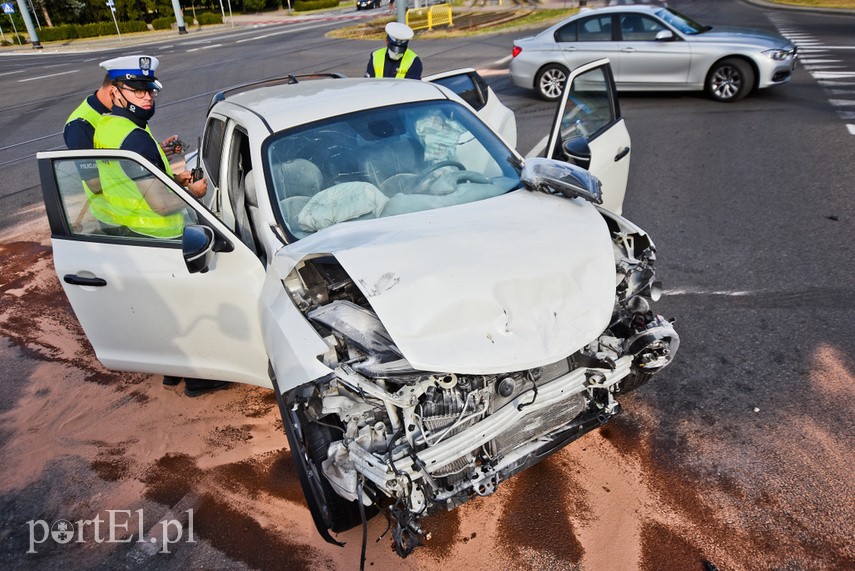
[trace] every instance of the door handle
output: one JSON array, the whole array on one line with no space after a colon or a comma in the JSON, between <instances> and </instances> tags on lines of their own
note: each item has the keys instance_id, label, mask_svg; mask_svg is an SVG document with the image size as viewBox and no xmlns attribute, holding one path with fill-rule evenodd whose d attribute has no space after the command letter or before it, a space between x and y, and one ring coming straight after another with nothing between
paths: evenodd
<instances>
[{"instance_id":1,"label":"door handle","mask_svg":"<svg viewBox=\"0 0 855 571\"><path fill-rule=\"evenodd\" d=\"M615 156L614 161L616 162L620 160L629 154L631 148L627 146L620 150Z\"/></svg>"},{"instance_id":2,"label":"door handle","mask_svg":"<svg viewBox=\"0 0 855 571\"><path fill-rule=\"evenodd\" d=\"M103 278L93 277L92 278L79 276L74 274L66 274L62 279L67 283L73 285L99 287L103 287L107 285L107 282Z\"/></svg>"},{"instance_id":3,"label":"door handle","mask_svg":"<svg viewBox=\"0 0 855 571\"><path fill-rule=\"evenodd\" d=\"M630 53L634 52L637 50L634 48L630 47L626 47L624 48L620 48L619 52Z\"/></svg>"}]
</instances>

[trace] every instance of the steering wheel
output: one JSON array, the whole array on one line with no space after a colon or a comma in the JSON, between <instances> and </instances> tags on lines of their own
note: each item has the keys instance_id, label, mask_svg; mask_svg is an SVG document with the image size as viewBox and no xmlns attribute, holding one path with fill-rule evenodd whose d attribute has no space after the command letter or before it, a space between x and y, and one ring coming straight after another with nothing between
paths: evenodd
<instances>
[{"instance_id":1,"label":"steering wheel","mask_svg":"<svg viewBox=\"0 0 855 571\"><path fill-rule=\"evenodd\" d=\"M450 160L442 160L430 165L421 171L416 175L419 180L419 183L413 191L413 193L418 194L426 193L431 185L437 179L428 178L429 174L439 169L446 167L454 167L461 171L465 171L466 167L458 161Z\"/></svg>"}]
</instances>

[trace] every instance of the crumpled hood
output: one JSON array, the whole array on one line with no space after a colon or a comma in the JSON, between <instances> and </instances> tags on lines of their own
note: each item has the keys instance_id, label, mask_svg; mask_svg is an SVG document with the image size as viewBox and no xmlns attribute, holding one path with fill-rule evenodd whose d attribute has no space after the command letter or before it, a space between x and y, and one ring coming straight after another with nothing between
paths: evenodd
<instances>
[{"instance_id":1,"label":"crumpled hood","mask_svg":"<svg viewBox=\"0 0 855 571\"><path fill-rule=\"evenodd\" d=\"M608 326L614 305L616 273L610 234L601 215L589 203L520 190L495 198L452 207L373 220L340 223L280 249L273 264L282 278L306 255L333 254L367 298L398 348L416 369L440 372L487 374L522 370L551 363L569 355L593 340Z\"/></svg>"},{"instance_id":2,"label":"crumpled hood","mask_svg":"<svg viewBox=\"0 0 855 571\"><path fill-rule=\"evenodd\" d=\"M790 49L794 46L790 41L776 34L749 28L727 27L716 27L711 30L700 34L689 36L690 41L695 42L725 43L732 44L736 43L747 46L757 47L762 49L785 48Z\"/></svg>"}]
</instances>

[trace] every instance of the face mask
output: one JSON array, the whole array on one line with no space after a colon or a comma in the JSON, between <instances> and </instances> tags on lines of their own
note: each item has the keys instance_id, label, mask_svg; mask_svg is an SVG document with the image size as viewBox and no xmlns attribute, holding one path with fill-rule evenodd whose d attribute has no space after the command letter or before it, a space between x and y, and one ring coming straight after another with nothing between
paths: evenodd
<instances>
[{"instance_id":1,"label":"face mask","mask_svg":"<svg viewBox=\"0 0 855 571\"><path fill-rule=\"evenodd\" d=\"M387 38L387 51L389 58L396 61L401 59L405 51L406 51L408 42L401 42L390 39L392 38Z\"/></svg>"},{"instance_id":2,"label":"face mask","mask_svg":"<svg viewBox=\"0 0 855 571\"><path fill-rule=\"evenodd\" d=\"M152 101L152 105L150 109L144 109L137 106L129 102L127 108L129 112L139 119L146 122L154 115L155 109L155 103L156 102Z\"/></svg>"}]
</instances>

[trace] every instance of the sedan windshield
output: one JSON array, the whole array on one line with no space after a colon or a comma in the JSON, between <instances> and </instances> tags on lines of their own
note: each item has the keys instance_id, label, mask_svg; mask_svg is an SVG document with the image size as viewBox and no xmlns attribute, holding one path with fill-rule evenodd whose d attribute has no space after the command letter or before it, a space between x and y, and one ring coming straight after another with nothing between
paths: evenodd
<instances>
[{"instance_id":1,"label":"sedan windshield","mask_svg":"<svg viewBox=\"0 0 855 571\"><path fill-rule=\"evenodd\" d=\"M684 34L693 35L702 33L711 29L711 27L702 25L694 21L686 16L675 10L670 8L665 8L656 12L657 16Z\"/></svg>"},{"instance_id":2,"label":"sedan windshield","mask_svg":"<svg viewBox=\"0 0 855 571\"><path fill-rule=\"evenodd\" d=\"M457 205L498 196L520 185L515 155L469 109L451 101L429 101L361 111L275 134L266 141L263 150L268 185L273 188L281 219L290 235L298 239L340 222L384 217Z\"/></svg>"}]
</instances>

